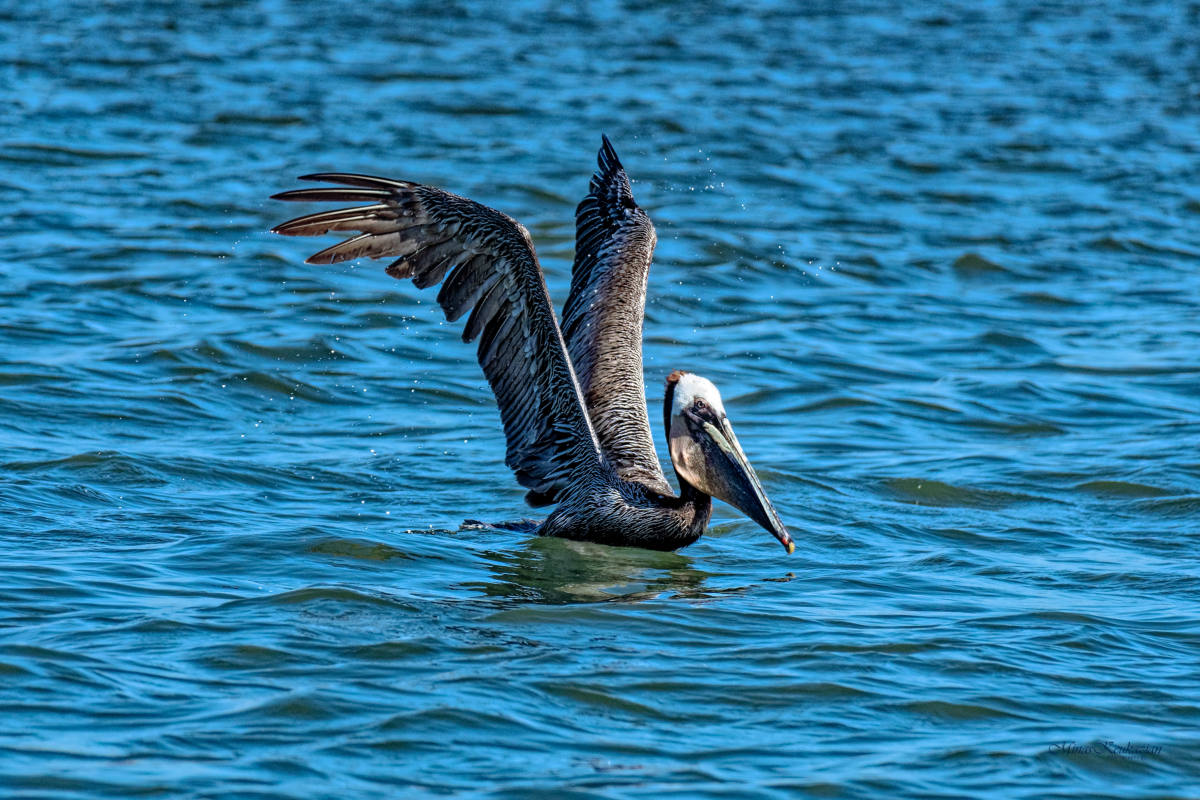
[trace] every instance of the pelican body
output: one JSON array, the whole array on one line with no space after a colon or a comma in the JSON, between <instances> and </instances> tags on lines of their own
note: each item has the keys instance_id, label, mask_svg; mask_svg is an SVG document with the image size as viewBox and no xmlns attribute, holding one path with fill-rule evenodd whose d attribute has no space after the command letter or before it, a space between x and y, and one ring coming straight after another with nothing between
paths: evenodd
<instances>
[{"instance_id":1,"label":"pelican body","mask_svg":"<svg viewBox=\"0 0 1200 800\"><path fill-rule=\"evenodd\" d=\"M790 554L795 546L735 437L716 387L703 377L676 369L666 379L664 423L679 492L672 492L654 450L645 397L641 348L647 280L656 237L648 215L635 203L629 180L609 140L604 136L596 172L576 212L577 236L571 286L560 328L528 230L514 219L479 203L418 183L355 174L321 173L301 177L338 186L284 191L275 200L367 204L301 216L272 229L282 235L322 235L331 231L359 232L307 258L307 264L330 264L363 257L393 259L385 272L423 288L441 284L438 301L450 322L468 314L463 341L478 341L477 357L497 400L507 442L507 459L532 506L557 505L536 531L541 535L670 551L694 543L708 527L714 496L736 507L775 536Z\"/></svg>"}]
</instances>

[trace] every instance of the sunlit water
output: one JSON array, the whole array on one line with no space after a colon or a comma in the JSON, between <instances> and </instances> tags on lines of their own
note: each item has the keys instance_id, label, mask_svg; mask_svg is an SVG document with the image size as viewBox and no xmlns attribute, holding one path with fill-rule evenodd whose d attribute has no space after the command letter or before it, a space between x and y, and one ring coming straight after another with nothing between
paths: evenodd
<instances>
[{"instance_id":1,"label":"sunlit water","mask_svg":"<svg viewBox=\"0 0 1200 800\"><path fill-rule=\"evenodd\" d=\"M0 11L0 206L6 249L0 283L0 784L3 797L328 798L395 796L650 798L1194 796L1200 783L1200 278L1200 17L1172 4L823 5L651 4L120 4L33 3ZM506 467L498 414L469 347L424 294L368 263L324 268L301 263L321 243L270 236L269 226L305 209L265 200L312 170L360 170L437 184L503 209L530 227L559 305L570 277L574 205L585 191L602 131L612 137L660 234L646 323L646 379L656 433L663 376L693 368L717 382L744 445L799 547L790 559L769 535L724 506L699 544L671 555L459 528L464 518L511 519L531 514Z\"/></svg>"}]
</instances>

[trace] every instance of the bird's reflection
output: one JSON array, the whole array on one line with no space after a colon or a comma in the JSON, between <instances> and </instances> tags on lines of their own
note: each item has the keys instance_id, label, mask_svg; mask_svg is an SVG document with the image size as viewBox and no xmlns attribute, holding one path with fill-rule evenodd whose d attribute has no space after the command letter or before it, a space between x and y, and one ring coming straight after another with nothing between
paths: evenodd
<instances>
[{"instance_id":1,"label":"bird's reflection","mask_svg":"<svg viewBox=\"0 0 1200 800\"><path fill-rule=\"evenodd\" d=\"M464 588L472 588L490 597L554 604L585 602L636 602L668 594L693 597L705 595L703 584L710 575L694 566L691 558L683 554L626 547L616 547L549 537L531 537L519 549L487 552L493 581L464 584Z\"/></svg>"}]
</instances>

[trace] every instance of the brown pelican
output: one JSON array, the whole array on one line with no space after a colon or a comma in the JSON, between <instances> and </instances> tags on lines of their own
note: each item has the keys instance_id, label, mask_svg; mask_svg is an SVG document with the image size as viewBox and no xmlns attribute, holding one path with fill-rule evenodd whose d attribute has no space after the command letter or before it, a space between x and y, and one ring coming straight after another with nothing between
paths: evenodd
<instances>
[{"instance_id":1,"label":"brown pelican","mask_svg":"<svg viewBox=\"0 0 1200 800\"><path fill-rule=\"evenodd\" d=\"M656 237L649 217L634 201L628 177L605 136L589 192L576 209L576 254L561 329L528 230L508 215L465 198L414 182L343 173L311 174L300 179L335 184L339 187L300 189L273 195L276 200L368 203L360 206L306 215L274 227L273 232L291 236L321 235L331 231L359 232L307 258L307 264L331 264L362 257L395 259L385 271L397 280L411 278L419 289L442 283L437 299L450 322L470 312L462 337L467 342L478 339L478 359L497 400L507 441L506 464L513 469L530 505L558 504L537 530L538 534L669 551L694 543L708 527L713 496L737 507L767 530L791 553L795 546L738 443L715 385L696 374L675 370L666 379L664 416L670 455L681 491L673 494L657 458L647 415L641 348L647 279Z\"/></svg>"}]
</instances>

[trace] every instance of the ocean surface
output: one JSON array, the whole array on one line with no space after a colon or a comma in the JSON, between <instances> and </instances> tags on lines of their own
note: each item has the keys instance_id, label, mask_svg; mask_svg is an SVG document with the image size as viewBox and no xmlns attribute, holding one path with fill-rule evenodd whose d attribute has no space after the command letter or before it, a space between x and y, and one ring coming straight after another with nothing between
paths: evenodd
<instances>
[{"instance_id":1,"label":"ocean surface","mask_svg":"<svg viewBox=\"0 0 1200 800\"><path fill-rule=\"evenodd\" d=\"M1200 8L1171 3L325 3L24 2L0 9L0 537L0 796L6 798L965 798L1200 797ZM719 503L708 535L677 554L621 549L461 527L463 520L536 517L504 463L499 415L473 354L426 293L384 275L381 262L309 267L303 257L335 241L278 238L269 227L311 209L267 200L309 171L359 171L432 183L504 210L531 229L557 305L566 300L577 202L586 191L602 132L612 138L659 233L644 332L646 384L656 438L664 377L676 367L700 372L718 384L742 443L799 546L793 556L742 514Z\"/></svg>"}]
</instances>

